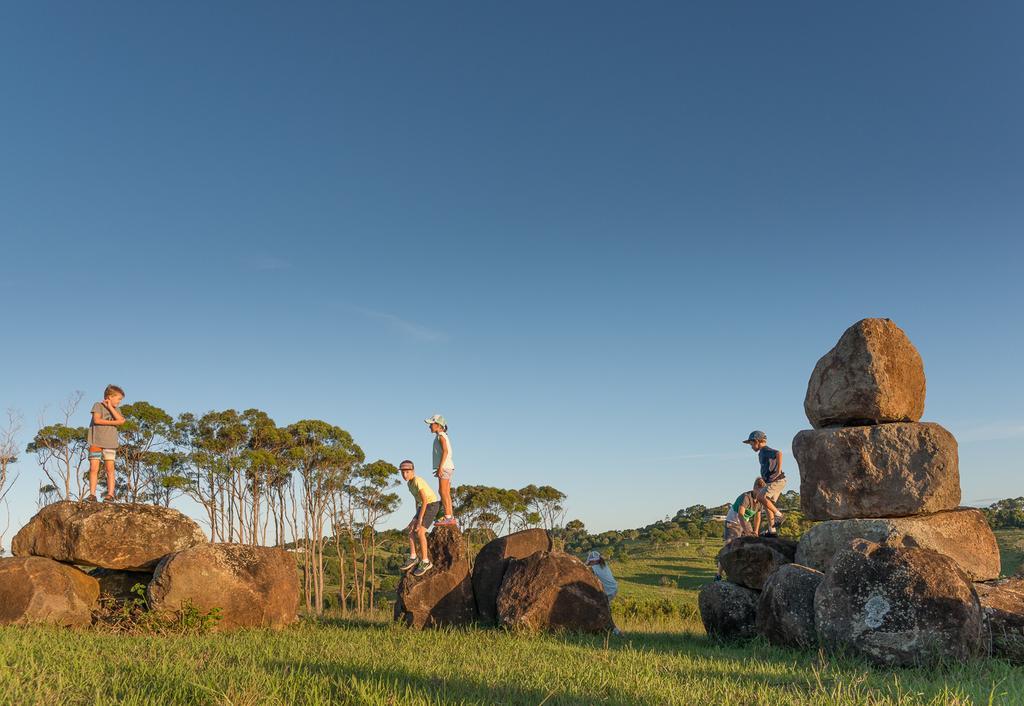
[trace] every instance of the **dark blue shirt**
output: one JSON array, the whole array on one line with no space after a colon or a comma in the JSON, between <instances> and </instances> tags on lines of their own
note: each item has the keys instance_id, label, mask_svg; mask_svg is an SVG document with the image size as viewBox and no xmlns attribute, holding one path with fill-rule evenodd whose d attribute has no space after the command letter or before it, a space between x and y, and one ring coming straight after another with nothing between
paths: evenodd
<instances>
[{"instance_id":1,"label":"dark blue shirt","mask_svg":"<svg viewBox=\"0 0 1024 706\"><path fill-rule=\"evenodd\" d=\"M785 476L779 465L779 458L778 451L768 447L764 447L758 453L758 457L760 464L760 474L767 484L785 478Z\"/></svg>"}]
</instances>

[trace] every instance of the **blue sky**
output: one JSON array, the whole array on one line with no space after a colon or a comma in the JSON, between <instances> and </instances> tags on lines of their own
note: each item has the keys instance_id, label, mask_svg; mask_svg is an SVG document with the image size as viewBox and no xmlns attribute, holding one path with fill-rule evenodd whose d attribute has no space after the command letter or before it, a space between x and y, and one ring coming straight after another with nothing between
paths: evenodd
<instances>
[{"instance_id":1,"label":"blue sky","mask_svg":"<svg viewBox=\"0 0 1024 706\"><path fill-rule=\"evenodd\" d=\"M1021 238L1024 221L1024 56L1018 39L1024 11L1018 3L916 3L825 6L818 3L173 3L6 3L0 10L0 228L4 338L0 406L21 410L29 429L74 389L95 400L109 381L171 412L260 407L281 424L313 416L347 428L371 458L429 460L431 438L420 420L437 411L449 417L460 482L518 487L546 482L569 493L569 514L596 530L644 525L693 503L718 504L736 496L756 473L755 459L738 441L758 427L782 450L806 423L801 404L812 367L850 323L867 316L889 316L904 328L924 356L929 388L926 415L958 435L965 503L1024 494L1021 350L1024 345ZM33 513L39 472L26 455L11 506L15 529ZM793 488L799 479L791 456L786 467Z\"/></svg>"}]
</instances>

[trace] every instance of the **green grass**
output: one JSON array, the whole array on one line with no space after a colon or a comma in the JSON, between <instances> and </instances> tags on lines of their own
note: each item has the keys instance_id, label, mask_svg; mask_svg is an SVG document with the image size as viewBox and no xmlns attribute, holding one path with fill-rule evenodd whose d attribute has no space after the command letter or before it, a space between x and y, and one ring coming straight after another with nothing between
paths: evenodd
<instances>
[{"instance_id":1,"label":"green grass","mask_svg":"<svg viewBox=\"0 0 1024 706\"><path fill-rule=\"evenodd\" d=\"M708 641L692 623L625 625L626 638L556 635L527 636L482 629L416 632L386 623L326 621L305 623L283 632L251 631L191 637L123 637L93 632L76 633L55 629L0 628L0 690L6 703L112 704L199 703L222 704L460 704L692 704L696 703L791 704L911 704L1024 703L1024 673L998 660L986 660L944 669L884 671L857 662L774 648L758 642L742 647L720 646Z\"/></svg>"},{"instance_id":2,"label":"green grass","mask_svg":"<svg viewBox=\"0 0 1024 706\"><path fill-rule=\"evenodd\" d=\"M119 636L96 631L76 632L50 628L0 628L0 703L60 705L196 703L203 704L719 704L999 704L1024 704L1024 670L994 658L932 669L881 670L855 660L772 647L759 640L740 646L721 645L707 639L692 612L665 619L616 617L626 636L525 635L485 628L415 632L389 623L383 615L373 620L309 620L281 632L257 630L184 637ZM693 607L699 587L713 576L717 541L689 540L689 546L630 547L630 559L613 563L622 602L664 602ZM1005 567L1021 559L1023 533L1000 533Z\"/></svg>"},{"instance_id":3,"label":"green grass","mask_svg":"<svg viewBox=\"0 0 1024 706\"><path fill-rule=\"evenodd\" d=\"M1024 563L1024 530L999 530L995 532L1000 551L1003 576L1012 576Z\"/></svg>"}]
</instances>

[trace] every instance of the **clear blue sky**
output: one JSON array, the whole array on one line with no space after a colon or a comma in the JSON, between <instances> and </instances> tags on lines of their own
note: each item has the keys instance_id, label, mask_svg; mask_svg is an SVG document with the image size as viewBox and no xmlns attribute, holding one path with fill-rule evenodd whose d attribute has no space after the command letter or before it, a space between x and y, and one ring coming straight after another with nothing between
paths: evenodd
<instances>
[{"instance_id":1,"label":"clear blue sky","mask_svg":"<svg viewBox=\"0 0 1024 706\"><path fill-rule=\"evenodd\" d=\"M595 530L644 525L693 503L718 504L736 496L756 473L755 457L738 441L758 427L783 451L806 422L801 404L812 367L849 324L866 316L890 316L906 330L924 357L929 387L926 416L959 435L965 503L1024 494L1022 227L1024 223L1024 59L1021 3L498 3L25 3L0 6L0 219L3 344L0 406L22 410L28 427L76 388L94 402L109 381L173 413L259 406L281 424L313 416L345 427L371 457L429 463L431 438L420 420L437 411L449 417L460 482L516 487L547 483L568 492L570 513ZM26 455L12 503L13 530L33 513L38 471ZM793 489L799 480L790 455L786 469Z\"/></svg>"}]
</instances>

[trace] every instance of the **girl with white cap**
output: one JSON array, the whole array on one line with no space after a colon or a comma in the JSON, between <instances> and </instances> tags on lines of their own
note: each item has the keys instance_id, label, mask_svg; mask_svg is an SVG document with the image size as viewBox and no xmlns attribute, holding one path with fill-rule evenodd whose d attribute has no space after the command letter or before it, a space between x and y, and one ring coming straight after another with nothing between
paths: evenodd
<instances>
[{"instance_id":1,"label":"girl with white cap","mask_svg":"<svg viewBox=\"0 0 1024 706\"><path fill-rule=\"evenodd\" d=\"M600 552L596 550L591 550L588 555L586 563L601 583L609 604L616 595L618 589L617 582L613 575L610 567ZM621 635L621 631L616 627L613 626L613 634L617 635Z\"/></svg>"},{"instance_id":2,"label":"girl with white cap","mask_svg":"<svg viewBox=\"0 0 1024 706\"><path fill-rule=\"evenodd\" d=\"M453 515L451 495L451 479L455 469L450 441L447 434L448 427L445 418L438 413L424 420L429 427L431 432L435 434L432 453L434 474L439 480L439 491L444 509L445 517L433 523L437 526L453 526L458 524Z\"/></svg>"}]
</instances>

